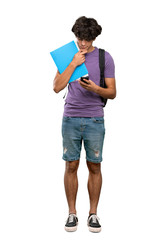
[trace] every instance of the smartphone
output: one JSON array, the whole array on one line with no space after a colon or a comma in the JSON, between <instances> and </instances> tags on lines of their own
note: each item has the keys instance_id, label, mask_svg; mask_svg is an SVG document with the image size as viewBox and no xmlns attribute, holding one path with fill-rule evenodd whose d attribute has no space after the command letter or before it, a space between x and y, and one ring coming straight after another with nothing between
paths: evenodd
<instances>
[{"instance_id":1,"label":"smartphone","mask_svg":"<svg viewBox=\"0 0 160 240\"><path fill-rule=\"evenodd\" d=\"M86 77L81 77L80 80L85 83L87 84L89 83L85 81L85 79L89 80L89 76L84 76Z\"/></svg>"}]
</instances>

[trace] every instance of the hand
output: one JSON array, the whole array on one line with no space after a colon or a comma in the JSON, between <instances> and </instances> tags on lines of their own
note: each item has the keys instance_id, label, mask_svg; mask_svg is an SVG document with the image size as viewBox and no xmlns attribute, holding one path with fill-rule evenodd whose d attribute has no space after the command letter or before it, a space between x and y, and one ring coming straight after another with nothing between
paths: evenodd
<instances>
[{"instance_id":1,"label":"hand","mask_svg":"<svg viewBox=\"0 0 160 240\"><path fill-rule=\"evenodd\" d=\"M76 66L80 65L85 62L85 54L88 52L85 50L81 50L75 54L72 61Z\"/></svg>"},{"instance_id":2,"label":"hand","mask_svg":"<svg viewBox=\"0 0 160 240\"><path fill-rule=\"evenodd\" d=\"M88 83L85 83L80 80L78 80L79 84L84 88L89 91L96 92L98 87L98 85L96 85L92 80L88 80L86 79L84 80Z\"/></svg>"}]
</instances>

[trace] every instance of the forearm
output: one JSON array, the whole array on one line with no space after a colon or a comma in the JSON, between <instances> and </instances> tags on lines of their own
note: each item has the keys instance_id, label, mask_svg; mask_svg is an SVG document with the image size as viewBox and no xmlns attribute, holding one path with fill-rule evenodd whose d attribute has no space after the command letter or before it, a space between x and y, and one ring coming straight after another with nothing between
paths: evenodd
<instances>
[{"instance_id":1,"label":"forearm","mask_svg":"<svg viewBox=\"0 0 160 240\"><path fill-rule=\"evenodd\" d=\"M58 76L55 77L53 85L53 90L57 93L61 91L61 90L65 88L70 78L76 67L76 64L72 61L68 66L63 73L58 75Z\"/></svg>"},{"instance_id":2,"label":"forearm","mask_svg":"<svg viewBox=\"0 0 160 240\"><path fill-rule=\"evenodd\" d=\"M114 99L116 96L116 89L114 88L103 88L99 86L96 86L95 91L93 91L102 97L108 99Z\"/></svg>"}]
</instances>

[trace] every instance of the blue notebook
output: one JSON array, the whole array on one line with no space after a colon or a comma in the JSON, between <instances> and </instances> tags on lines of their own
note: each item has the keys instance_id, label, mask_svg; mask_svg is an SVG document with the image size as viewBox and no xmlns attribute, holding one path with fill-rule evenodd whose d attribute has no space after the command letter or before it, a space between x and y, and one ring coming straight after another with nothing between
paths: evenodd
<instances>
[{"instance_id":1,"label":"blue notebook","mask_svg":"<svg viewBox=\"0 0 160 240\"><path fill-rule=\"evenodd\" d=\"M50 53L61 75L61 73L65 70L72 60L74 56L78 51L78 49L74 41L72 41L67 44L51 52ZM87 68L86 67L84 63L78 66L77 66L71 77L69 81L69 83L87 74L88 74Z\"/></svg>"}]
</instances>

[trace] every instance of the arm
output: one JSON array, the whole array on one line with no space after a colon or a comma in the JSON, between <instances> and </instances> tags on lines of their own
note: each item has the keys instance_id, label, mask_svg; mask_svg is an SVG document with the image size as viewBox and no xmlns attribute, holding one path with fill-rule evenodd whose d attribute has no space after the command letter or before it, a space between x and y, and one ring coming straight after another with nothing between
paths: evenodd
<instances>
[{"instance_id":1,"label":"arm","mask_svg":"<svg viewBox=\"0 0 160 240\"><path fill-rule=\"evenodd\" d=\"M95 92L96 93L103 97L104 98L110 99L114 99L116 96L116 87L115 78L105 78L105 82L107 86L107 88L103 88L99 86L96 87Z\"/></svg>"},{"instance_id":2,"label":"arm","mask_svg":"<svg viewBox=\"0 0 160 240\"><path fill-rule=\"evenodd\" d=\"M110 99L114 99L116 96L116 87L115 78L105 78L105 82L107 86L107 88L103 88L95 84L93 81L89 80L84 80L88 82L88 84L84 83L79 80L80 85L84 88L89 91L92 91L96 93L102 97L105 98Z\"/></svg>"},{"instance_id":3,"label":"arm","mask_svg":"<svg viewBox=\"0 0 160 240\"><path fill-rule=\"evenodd\" d=\"M57 93L64 89L66 86L70 78L76 67L76 65L75 64L71 62L69 65L61 75L58 70L57 73L54 79L53 84L53 90Z\"/></svg>"},{"instance_id":4,"label":"arm","mask_svg":"<svg viewBox=\"0 0 160 240\"><path fill-rule=\"evenodd\" d=\"M82 51L80 50L79 52L75 54L72 61L61 75L58 70L57 73L54 79L53 84L53 90L57 93L61 91L61 90L65 88L72 74L77 66L82 64L85 60L85 56L84 54L88 51Z\"/></svg>"}]
</instances>

